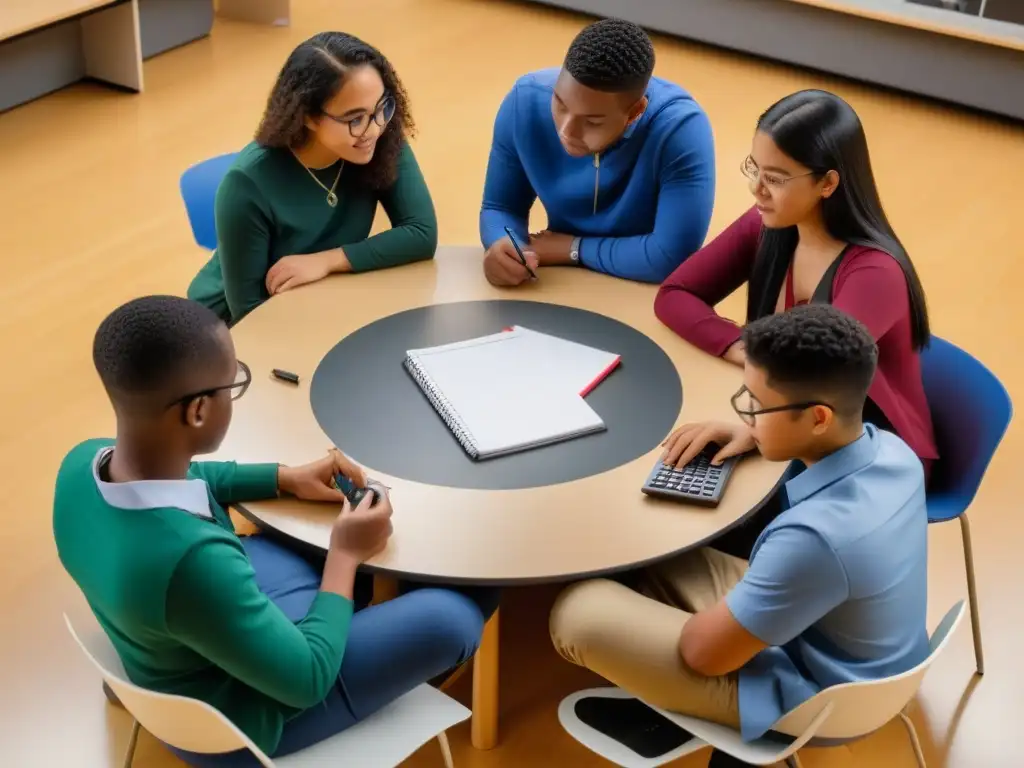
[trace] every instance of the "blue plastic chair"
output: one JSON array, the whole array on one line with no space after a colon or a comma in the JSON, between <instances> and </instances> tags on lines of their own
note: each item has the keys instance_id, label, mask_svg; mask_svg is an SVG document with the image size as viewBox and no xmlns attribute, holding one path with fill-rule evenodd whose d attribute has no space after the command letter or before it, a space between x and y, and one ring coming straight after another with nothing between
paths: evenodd
<instances>
[{"instance_id":1,"label":"blue plastic chair","mask_svg":"<svg viewBox=\"0 0 1024 768\"><path fill-rule=\"evenodd\" d=\"M985 673L972 547L967 511L976 494L991 460L1007 429L1012 417L1012 403L1006 388L980 361L951 343L933 336L928 347L921 354L923 383L933 420L940 459L933 465L927 496L929 523L945 522L955 518L960 520L964 551L971 619L978 675Z\"/></svg>"},{"instance_id":2,"label":"blue plastic chair","mask_svg":"<svg viewBox=\"0 0 1024 768\"><path fill-rule=\"evenodd\" d=\"M190 167L180 177L180 189L195 240L200 246L212 250L216 249L217 240L214 210L214 205L217 189L224 175L236 157L238 153L228 153L205 160Z\"/></svg>"}]
</instances>

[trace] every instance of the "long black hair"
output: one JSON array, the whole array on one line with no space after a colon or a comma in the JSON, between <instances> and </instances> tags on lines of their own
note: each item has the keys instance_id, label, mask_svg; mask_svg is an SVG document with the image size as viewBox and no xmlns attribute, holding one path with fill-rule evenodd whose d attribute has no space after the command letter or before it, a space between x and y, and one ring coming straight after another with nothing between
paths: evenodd
<instances>
[{"instance_id":1,"label":"long black hair","mask_svg":"<svg viewBox=\"0 0 1024 768\"><path fill-rule=\"evenodd\" d=\"M840 97L822 90L804 90L783 98L762 114L756 129L770 136L782 152L811 171L814 177L820 179L830 171L837 171L839 178L838 187L830 197L821 200L822 219L830 236L841 242L873 248L888 253L899 263L907 280L910 303L913 347L918 350L928 344L930 330L924 291L912 262L889 222L880 200L873 174L863 126L853 108ZM747 323L773 312L798 240L797 227L762 229L757 255L749 283L747 313Z\"/></svg>"},{"instance_id":2,"label":"long black hair","mask_svg":"<svg viewBox=\"0 0 1024 768\"><path fill-rule=\"evenodd\" d=\"M351 69L361 66L372 66L378 71L387 92L395 99L395 113L378 140L373 158L366 166L353 166L351 173L374 189L385 189L393 183L397 174L397 162L404 140L414 132L414 126L405 89L390 63L379 50L356 37L342 32L322 32L300 44L286 60L268 100L267 106L255 139L261 146L296 149L308 142L309 132L305 124L306 117L322 116L324 104L336 95L345 82Z\"/></svg>"}]
</instances>

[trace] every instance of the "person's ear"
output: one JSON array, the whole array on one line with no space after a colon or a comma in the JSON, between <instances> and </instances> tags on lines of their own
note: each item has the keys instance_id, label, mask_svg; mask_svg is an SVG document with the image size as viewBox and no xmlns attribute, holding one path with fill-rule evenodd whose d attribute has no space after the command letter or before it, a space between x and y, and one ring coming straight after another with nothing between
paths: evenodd
<instances>
[{"instance_id":1,"label":"person's ear","mask_svg":"<svg viewBox=\"0 0 1024 768\"><path fill-rule=\"evenodd\" d=\"M813 421L812 432L819 437L827 431L835 417L835 415L831 408L824 406L814 406L810 409Z\"/></svg>"},{"instance_id":2,"label":"person's ear","mask_svg":"<svg viewBox=\"0 0 1024 768\"><path fill-rule=\"evenodd\" d=\"M209 414L210 402L210 398L206 396L199 396L190 401L185 412L185 421L188 426L195 428L200 428L204 426L205 421Z\"/></svg>"},{"instance_id":3,"label":"person's ear","mask_svg":"<svg viewBox=\"0 0 1024 768\"><path fill-rule=\"evenodd\" d=\"M646 95L642 97L632 106L627 114L627 125L630 125L637 121L642 115L648 106L648 99Z\"/></svg>"},{"instance_id":4,"label":"person's ear","mask_svg":"<svg viewBox=\"0 0 1024 768\"><path fill-rule=\"evenodd\" d=\"M825 174L820 183L820 187L822 198L829 198L834 194L838 187L840 182L840 178L838 172L834 170L830 170Z\"/></svg>"},{"instance_id":5,"label":"person's ear","mask_svg":"<svg viewBox=\"0 0 1024 768\"><path fill-rule=\"evenodd\" d=\"M304 127L311 133L316 133L319 127L320 119L307 114L303 121Z\"/></svg>"}]
</instances>

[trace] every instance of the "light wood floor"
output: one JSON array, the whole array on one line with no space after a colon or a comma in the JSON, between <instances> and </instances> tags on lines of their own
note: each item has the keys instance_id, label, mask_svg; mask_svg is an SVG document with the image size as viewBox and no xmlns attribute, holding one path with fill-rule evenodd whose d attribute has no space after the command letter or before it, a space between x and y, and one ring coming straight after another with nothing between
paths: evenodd
<instances>
[{"instance_id":1,"label":"light wood floor","mask_svg":"<svg viewBox=\"0 0 1024 768\"><path fill-rule=\"evenodd\" d=\"M0 766L118 766L128 731L127 716L106 706L97 679L65 635L60 611L82 611L81 600L56 561L50 526L52 485L58 461L73 442L111 432L112 420L90 364L90 339L99 320L115 305L141 293L182 292L206 255L193 244L177 190L178 174L192 162L242 146L254 129L273 78L293 45L319 30L339 27L377 44L391 57L410 90L421 133L416 148L436 200L444 243L473 243L494 110L517 74L557 63L582 19L533 6L474 0L293 0L294 22L290 30L219 23L212 37L146 62L146 94L135 97L88 86L74 87L0 116L0 396L3 405L0 459L6 493L0 537ZM1024 392L1024 368L1019 361L1021 322L1020 170L1024 167L1024 128L706 48L660 38L658 72L688 87L709 111L716 133L719 180L713 234L749 205L745 182L735 169L746 152L758 112L787 92L810 86L830 87L852 101L866 125L884 201L921 272L937 333L965 346L993 368L1015 395ZM985 768L1018 765L1016 731L1024 714L1024 668L1014 647L1022 629L1020 544L1024 531L1014 468L1024 457L1024 429L1012 427L972 512L988 674L976 680L969 629L965 627L924 683L913 712L930 764ZM463 768L603 764L563 734L554 714L560 696L594 680L556 659L546 640L545 617L550 589L510 593L503 625L502 742L492 753L472 751L465 725L452 732L456 763ZM958 526L951 524L931 529L929 617L932 624L966 592ZM913 756L899 726L893 725L851 748L805 752L804 765L911 768ZM144 734L136 765L160 768L179 764ZM423 767L440 765L435 745L427 745L411 762ZM681 765L704 766L703 755ZM468 694L468 675L456 692Z\"/></svg>"}]
</instances>

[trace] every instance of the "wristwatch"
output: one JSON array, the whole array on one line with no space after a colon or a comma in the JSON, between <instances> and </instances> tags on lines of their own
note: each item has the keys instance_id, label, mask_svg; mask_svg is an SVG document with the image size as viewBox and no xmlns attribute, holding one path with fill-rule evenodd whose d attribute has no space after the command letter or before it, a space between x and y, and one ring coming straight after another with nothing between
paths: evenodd
<instances>
[{"instance_id":1,"label":"wristwatch","mask_svg":"<svg viewBox=\"0 0 1024 768\"><path fill-rule=\"evenodd\" d=\"M577 236L573 238L570 247L570 253L569 253L571 264L577 267L580 263L580 250L581 238Z\"/></svg>"}]
</instances>

